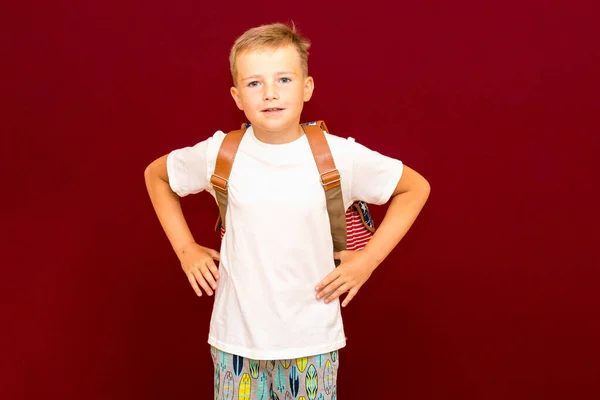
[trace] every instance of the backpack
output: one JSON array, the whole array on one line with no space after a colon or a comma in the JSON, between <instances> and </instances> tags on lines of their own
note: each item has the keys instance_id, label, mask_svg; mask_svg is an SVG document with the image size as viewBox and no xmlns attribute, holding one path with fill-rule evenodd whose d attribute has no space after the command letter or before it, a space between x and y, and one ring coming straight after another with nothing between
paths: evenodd
<instances>
[{"instance_id":1,"label":"backpack","mask_svg":"<svg viewBox=\"0 0 600 400\"><path fill-rule=\"evenodd\" d=\"M335 253L344 250L358 250L363 249L376 230L366 202L356 201L346 211L343 204L340 175L336 167L323 131L329 132L324 122L320 121L301 124L307 138L320 174L321 183L325 191L327 208L329 217L334 249ZM214 172L211 178L211 183L215 192L219 209L219 214L215 227L215 231L219 232L222 240L225 230L225 218L228 200L228 181L237 151L242 138L250 124L244 123L241 130L231 131L226 135L219 149Z\"/></svg>"}]
</instances>

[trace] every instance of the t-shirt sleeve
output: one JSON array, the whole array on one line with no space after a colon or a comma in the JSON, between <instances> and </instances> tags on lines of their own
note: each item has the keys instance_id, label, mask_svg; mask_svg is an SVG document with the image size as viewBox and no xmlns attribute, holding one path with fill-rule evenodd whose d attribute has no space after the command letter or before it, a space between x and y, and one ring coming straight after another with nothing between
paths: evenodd
<instances>
[{"instance_id":1,"label":"t-shirt sleeve","mask_svg":"<svg viewBox=\"0 0 600 400\"><path fill-rule=\"evenodd\" d=\"M355 142L353 139L349 139L351 143L352 164L351 197L353 201L357 201L361 200L371 204L379 205L387 202L393 193L401 177L403 169L403 165L401 161L381 154Z\"/></svg>"},{"instance_id":2,"label":"t-shirt sleeve","mask_svg":"<svg viewBox=\"0 0 600 400\"><path fill-rule=\"evenodd\" d=\"M192 194L198 193L206 189L210 183L207 176L207 169L206 156L209 138L193 146L175 150L170 153L167 158L167 170L170 187L178 196L183 197Z\"/></svg>"},{"instance_id":3,"label":"t-shirt sleeve","mask_svg":"<svg viewBox=\"0 0 600 400\"><path fill-rule=\"evenodd\" d=\"M179 149L172 151L167 157L167 170L170 187L177 195L181 197L207 190L212 193L212 185L210 181L210 177L214 170L218 151L226 134L221 131L217 131L214 135L203 141L193 146Z\"/></svg>"}]
</instances>

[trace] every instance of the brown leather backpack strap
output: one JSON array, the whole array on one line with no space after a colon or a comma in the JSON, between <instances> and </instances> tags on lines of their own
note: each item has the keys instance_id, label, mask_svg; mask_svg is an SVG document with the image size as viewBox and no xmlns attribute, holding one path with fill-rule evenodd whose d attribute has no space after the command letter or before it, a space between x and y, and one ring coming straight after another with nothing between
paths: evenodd
<instances>
[{"instance_id":1,"label":"brown leather backpack strap","mask_svg":"<svg viewBox=\"0 0 600 400\"><path fill-rule=\"evenodd\" d=\"M220 213L221 222L225 228L225 219L228 201L228 183L232 168L233 163L238 149L246 129L229 132L223 140L218 153L214 172L211 178L211 183L215 192Z\"/></svg>"},{"instance_id":2,"label":"brown leather backpack strap","mask_svg":"<svg viewBox=\"0 0 600 400\"><path fill-rule=\"evenodd\" d=\"M341 188L340 174L336 167L328 144L323 130L327 131L327 127L323 121L318 121L316 125L304 125L302 126L306 135L319 171L322 185L325 191L327 208L329 217L332 237L335 251L345 250L347 245L347 235L345 213L346 215Z\"/></svg>"}]
</instances>

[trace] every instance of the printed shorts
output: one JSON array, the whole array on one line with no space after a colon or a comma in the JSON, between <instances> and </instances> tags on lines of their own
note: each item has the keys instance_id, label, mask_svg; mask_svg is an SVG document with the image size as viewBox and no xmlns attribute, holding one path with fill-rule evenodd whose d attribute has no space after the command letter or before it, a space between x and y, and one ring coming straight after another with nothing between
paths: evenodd
<instances>
[{"instance_id":1,"label":"printed shorts","mask_svg":"<svg viewBox=\"0 0 600 400\"><path fill-rule=\"evenodd\" d=\"M338 351L313 356L287 360L253 360L221 351L211 345L211 354L214 366L214 400L337 400L336 382L339 363Z\"/></svg>"}]
</instances>

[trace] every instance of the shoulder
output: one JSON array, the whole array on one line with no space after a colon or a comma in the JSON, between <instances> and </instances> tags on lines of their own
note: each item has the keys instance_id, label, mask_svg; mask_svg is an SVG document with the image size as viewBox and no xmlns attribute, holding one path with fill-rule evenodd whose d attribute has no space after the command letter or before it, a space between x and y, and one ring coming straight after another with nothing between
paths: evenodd
<instances>
[{"instance_id":1,"label":"shoulder","mask_svg":"<svg viewBox=\"0 0 600 400\"><path fill-rule=\"evenodd\" d=\"M356 145L355 139L351 137L344 137L327 133L325 131L325 136L333 156L336 158L341 157L352 157L353 152Z\"/></svg>"},{"instance_id":2,"label":"shoulder","mask_svg":"<svg viewBox=\"0 0 600 400\"><path fill-rule=\"evenodd\" d=\"M221 130L218 130L210 137L206 140L206 159L209 170L214 168L219 150L224 140L227 135L227 133Z\"/></svg>"},{"instance_id":3,"label":"shoulder","mask_svg":"<svg viewBox=\"0 0 600 400\"><path fill-rule=\"evenodd\" d=\"M206 137L198 142L189 145L185 147L177 148L171 151L175 153L183 151L197 151L199 150L206 151L209 147L220 146L223 140L226 135L224 132L219 130L210 136Z\"/></svg>"},{"instance_id":4,"label":"shoulder","mask_svg":"<svg viewBox=\"0 0 600 400\"><path fill-rule=\"evenodd\" d=\"M227 133L221 130L218 130L210 137L206 140L213 146L220 146L224 139L227 135Z\"/></svg>"},{"instance_id":5,"label":"shoulder","mask_svg":"<svg viewBox=\"0 0 600 400\"><path fill-rule=\"evenodd\" d=\"M209 163L216 158L219 149L226 135L223 131L217 131L212 135L201 141L189 146L176 149L170 152L168 156L168 161L172 162L187 163L196 163L204 161Z\"/></svg>"},{"instance_id":6,"label":"shoulder","mask_svg":"<svg viewBox=\"0 0 600 400\"><path fill-rule=\"evenodd\" d=\"M324 131L328 144L332 147L340 148L343 149L351 147L355 142L355 139L351 137L344 137L337 135L331 134L327 132Z\"/></svg>"},{"instance_id":7,"label":"shoulder","mask_svg":"<svg viewBox=\"0 0 600 400\"><path fill-rule=\"evenodd\" d=\"M212 135L203 141L194 146L200 149L209 163L212 158L215 158L224 139L227 135L224 131L218 130Z\"/></svg>"}]
</instances>

